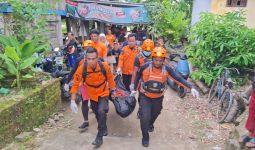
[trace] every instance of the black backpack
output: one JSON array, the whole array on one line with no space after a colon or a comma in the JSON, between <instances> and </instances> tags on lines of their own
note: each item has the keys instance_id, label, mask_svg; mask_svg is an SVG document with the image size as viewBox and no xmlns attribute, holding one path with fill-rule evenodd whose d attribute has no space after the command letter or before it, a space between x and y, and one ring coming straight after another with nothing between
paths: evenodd
<instances>
[{"instance_id":1,"label":"black backpack","mask_svg":"<svg viewBox=\"0 0 255 150\"><path fill-rule=\"evenodd\" d=\"M99 88L101 86L106 82L107 78L107 74L103 64L102 61L99 60L98 63L100 67L100 70L105 77L105 78L104 82L103 82L98 85L91 85L87 83L86 84L91 87L95 88ZM85 61L83 68L82 76L83 78L83 82L87 81L86 80L86 76L91 73L96 73L94 72L87 72L87 62ZM99 72L98 70L97 72Z\"/></svg>"}]
</instances>

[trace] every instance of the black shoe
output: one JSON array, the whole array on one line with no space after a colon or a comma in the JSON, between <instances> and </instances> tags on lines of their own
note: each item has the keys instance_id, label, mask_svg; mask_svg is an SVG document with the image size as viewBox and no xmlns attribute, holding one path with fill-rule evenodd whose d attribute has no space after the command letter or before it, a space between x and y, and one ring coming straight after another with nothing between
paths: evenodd
<instances>
[{"instance_id":1,"label":"black shoe","mask_svg":"<svg viewBox=\"0 0 255 150\"><path fill-rule=\"evenodd\" d=\"M145 147L149 147L149 140L146 140L142 139L142 145Z\"/></svg>"},{"instance_id":2,"label":"black shoe","mask_svg":"<svg viewBox=\"0 0 255 150\"><path fill-rule=\"evenodd\" d=\"M148 132L153 132L154 131L154 127L155 126L151 125L150 124Z\"/></svg>"},{"instance_id":3,"label":"black shoe","mask_svg":"<svg viewBox=\"0 0 255 150\"><path fill-rule=\"evenodd\" d=\"M107 136L108 134L108 129L106 129L105 131L104 129L103 136Z\"/></svg>"},{"instance_id":4,"label":"black shoe","mask_svg":"<svg viewBox=\"0 0 255 150\"><path fill-rule=\"evenodd\" d=\"M89 126L89 122L85 122L87 121L83 122L84 123L80 126L79 127L80 129L84 129L88 127Z\"/></svg>"},{"instance_id":5,"label":"black shoe","mask_svg":"<svg viewBox=\"0 0 255 150\"><path fill-rule=\"evenodd\" d=\"M96 139L91 143L97 147L100 147L103 143L103 138L98 136L97 135Z\"/></svg>"}]
</instances>

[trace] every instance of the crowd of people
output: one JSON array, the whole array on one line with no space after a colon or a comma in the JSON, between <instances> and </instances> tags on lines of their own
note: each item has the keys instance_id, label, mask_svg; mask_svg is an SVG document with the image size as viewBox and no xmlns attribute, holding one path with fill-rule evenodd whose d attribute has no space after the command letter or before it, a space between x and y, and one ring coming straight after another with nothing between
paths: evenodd
<instances>
[{"instance_id":1,"label":"crowd of people","mask_svg":"<svg viewBox=\"0 0 255 150\"><path fill-rule=\"evenodd\" d=\"M99 33L99 31L94 29L90 31L89 38L86 36L84 41L80 38L76 39L73 33L69 32L65 43L68 53L75 54L75 59L68 59L68 64L72 69L69 75L65 89L69 91L69 83L73 80L73 85L70 91L72 93L71 102L71 108L73 112L78 113L78 107L74 100L78 90L83 91L82 110L84 121L79 128L84 129L89 126L88 115L89 108L88 101L90 100L92 110L95 113L98 124L98 133L93 144L99 147L103 142L103 136L107 136L108 132L106 123L107 113L109 109L108 104L109 95L114 95L115 88L114 77L116 74L121 76L126 89L130 92L130 96L135 96L138 90L138 99L139 107L137 116L140 120L142 135L142 146L149 147L149 132L153 132L154 128L154 124L162 108L162 104L166 83L166 79L170 78L178 84L191 92L193 96L198 96L198 92L185 80L175 73L173 69L169 67L167 60L167 53L163 37L159 37L156 41L151 40L145 30L137 29L127 32L127 27L120 28L107 26L104 33ZM255 109L254 105L255 97L255 78L253 84L249 89L250 101L249 110L249 114L245 128L250 132L240 138L240 143L246 144L247 147L255 147L255 117L254 113Z\"/></svg>"},{"instance_id":2,"label":"crowd of people","mask_svg":"<svg viewBox=\"0 0 255 150\"><path fill-rule=\"evenodd\" d=\"M142 144L145 148L149 146L149 132L154 132L154 123L161 112L167 78L170 78L178 84L186 89L191 91L192 95L196 97L200 94L185 80L178 75L168 64L166 60L167 56L167 52L164 43L164 39L160 36L155 43L152 39L147 38L140 42L137 39L138 37L136 33L132 32L127 32L124 28L114 32L109 28L106 28L106 33L99 33L99 31L94 29L90 31L90 39L82 40L77 40L70 31L67 35L67 39L65 43L68 53L75 54L75 59L68 59L68 63L71 68L65 88L69 92L69 83L73 80L73 84L70 90L71 96L71 109L74 113L78 113L78 107L75 101L78 90L82 93L82 99L83 99L81 108L84 121L79 127L82 131L83 130L89 127L88 115L89 109L89 100L90 102L90 107L93 111L96 117L98 124L98 134L92 144L96 146L99 146L103 144L103 136L108 136L108 131L106 122L109 109L109 105L108 103L110 94L114 100L116 87L114 80L114 75L121 75L125 88L130 92L130 96L135 96L138 90L138 101L139 105L137 116L140 120L142 135ZM255 139L254 130L255 126L254 121L254 104L255 79L250 91L251 91L249 114L246 125L246 128L250 134L244 135L240 138L240 142L246 144L247 147L255 147Z\"/></svg>"},{"instance_id":3,"label":"crowd of people","mask_svg":"<svg viewBox=\"0 0 255 150\"><path fill-rule=\"evenodd\" d=\"M142 144L145 148L149 146L149 132L153 132L154 128L154 123L161 112L167 78L170 78L178 84L191 92L194 97L198 97L200 95L194 87L189 83L177 74L175 72L172 68L168 66L166 60L167 56L167 52L164 46L164 41L162 37L158 39L157 44L152 40L148 38L143 41L141 45L137 42L137 34L130 32L121 31L119 35L115 35L109 28L106 32L108 34L100 33L94 29L90 33L90 40L86 40L81 43L75 39L72 33L68 33L68 40L65 44L71 52L79 54L75 62L73 62L72 69L70 73L68 82L73 81L73 84L70 90L71 96L71 101L70 108L74 113L78 113L78 107L75 101L78 90L83 91L82 97L83 99L81 108L84 120L79 128L84 129L89 126L88 113L89 110L88 101L90 101L90 106L94 113L98 124L98 132L96 138L92 144L96 146L99 146L103 144L103 136L107 136L108 133L106 120L109 109L109 94L114 101L116 86L114 80L114 75L121 75L126 89L130 92L130 96L136 96L137 90L138 92L139 109L137 115L140 120L142 135ZM78 52L77 48L80 43L82 46L82 50ZM64 89L69 90L69 85L67 82Z\"/></svg>"}]
</instances>

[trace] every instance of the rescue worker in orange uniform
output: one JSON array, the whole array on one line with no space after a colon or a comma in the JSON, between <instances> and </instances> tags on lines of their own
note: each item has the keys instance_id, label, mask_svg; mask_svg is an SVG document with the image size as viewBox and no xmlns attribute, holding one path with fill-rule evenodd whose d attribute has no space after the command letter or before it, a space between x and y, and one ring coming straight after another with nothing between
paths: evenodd
<instances>
[{"instance_id":1,"label":"rescue worker in orange uniform","mask_svg":"<svg viewBox=\"0 0 255 150\"><path fill-rule=\"evenodd\" d=\"M88 48L94 48L94 42L90 40L87 40L82 43L82 48L84 49L83 56L81 53L80 56L81 57L77 58L77 59L74 66L69 74L66 82L64 86L64 89L67 91L69 91L69 83L72 79L74 74L79 66L83 64L84 64L85 61L86 51ZM88 104L88 99L83 99L82 104L82 112L84 120L84 122L78 127L82 130L86 129L89 125L88 116L89 109ZM85 90L85 85L82 85L81 87L80 85L80 90L82 90L81 88L84 88Z\"/></svg>"},{"instance_id":2,"label":"rescue worker in orange uniform","mask_svg":"<svg viewBox=\"0 0 255 150\"><path fill-rule=\"evenodd\" d=\"M119 57L118 67L117 70L117 74L122 74L122 79L126 89L130 91L130 87L132 75L134 70L134 64L136 56L138 56L141 50L141 48L137 46L136 45L136 39L135 34L131 34L129 35L128 36L128 45L122 48L122 52Z\"/></svg>"},{"instance_id":3,"label":"rescue worker in orange uniform","mask_svg":"<svg viewBox=\"0 0 255 150\"><path fill-rule=\"evenodd\" d=\"M107 59L107 46L101 42L99 40L99 31L95 29L92 29L90 33L90 37L91 39L94 43L94 45L96 49L98 52L98 54L99 58L106 61Z\"/></svg>"},{"instance_id":4,"label":"rescue worker in orange uniform","mask_svg":"<svg viewBox=\"0 0 255 150\"><path fill-rule=\"evenodd\" d=\"M79 66L84 63L86 52L87 49L90 48L94 48L95 46L94 47L94 42L90 40L87 40L82 43L82 47L84 50L83 55L79 55L81 56L77 58L74 66L68 76L68 78L65 85L65 90L68 91L69 91L69 86L67 84L72 80L73 76L76 71L78 67Z\"/></svg>"},{"instance_id":5,"label":"rescue worker in orange uniform","mask_svg":"<svg viewBox=\"0 0 255 150\"><path fill-rule=\"evenodd\" d=\"M154 42L150 39L146 39L143 43L141 49L142 47L142 50L139 55L135 58L134 66L134 70L132 76L130 88L131 91L135 90L134 89L134 83L137 73L140 68L144 63L152 61L151 60L151 52L154 48ZM140 118L140 107L139 105L138 114L137 112L137 117ZM140 96L138 96L138 103L140 103Z\"/></svg>"},{"instance_id":6,"label":"rescue worker in orange uniform","mask_svg":"<svg viewBox=\"0 0 255 150\"><path fill-rule=\"evenodd\" d=\"M112 47L110 48L113 48L115 39L116 39L115 35L113 35L110 29L108 29L106 37L107 41L108 41L110 46Z\"/></svg>"},{"instance_id":7,"label":"rescue worker in orange uniform","mask_svg":"<svg viewBox=\"0 0 255 150\"><path fill-rule=\"evenodd\" d=\"M73 81L73 85L70 92L71 92L71 103L70 107L73 112L76 113L78 112L78 108L75 102L76 96L78 89L80 83L85 84L87 87L88 96L89 96L91 104L91 107L96 116L96 117L98 124L98 132L96 138L93 142L92 144L98 147L102 145L103 143L103 136L107 136L108 133L106 124L107 114L109 110L108 99L109 99L110 91L114 96L115 87L115 83L113 77L113 75L108 64L99 60L98 53L96 49L94 48L88 48L86 54L86 60L84 64L80 65L74 75Z\"/></svg>"},{"instance_id":8,"label":"rescue worker in orange uniform","mask_svg":"<svg viewBox=\"0 0 255 150\"><path fill-rule=\"evenodd\" d=\"M142 144L145 148L149 146L149 132L152 132L154 129L154 123L161 111L162 107L162 102L164 97L164 93L166 89L166 83L168 77L172 79L181 86L191 91L193 96L198 97L199 93L185 80L175 73L173 69L168 66L164 65L164 63L166 56L166 50L161 47L156 47L152 52L152 62L146 63L142 66L138 72L134 85L135 91L138 87L139 82L141 79L141 85L139 89L141 94L140 93L140 97L141 115L140 122L142 133ZM132 91L130 96L134 96L136 92Z\"/></svg>"},{"instance_id":9,"label":"rescue worker in orange uniform","mask_svg":"<svg viewBox=\"0 0 255 150\"><path fill-rule=\"evenodd\" d=\"M87 47L88 48L91 47L95 48L95 45L93 41L91 40L85 40L84 42L83 40L82 47L86 52Z\"/></svg>"}]
</instances>

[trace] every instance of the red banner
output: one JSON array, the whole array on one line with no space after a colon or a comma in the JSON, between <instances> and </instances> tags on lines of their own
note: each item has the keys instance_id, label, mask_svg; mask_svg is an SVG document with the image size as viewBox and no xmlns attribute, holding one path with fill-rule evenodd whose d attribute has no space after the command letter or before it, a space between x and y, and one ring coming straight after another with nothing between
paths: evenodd
<instances>
[{"instance_id":1,"label":"red banner","mask_svg":"<svg viewBox=\"0 0 255 150\"><path fill-rule=\"evenodd\" d=\"M70 0L66 0L66 3L73 6L78 6L78 2L74 2Z\"/></svg>"}]
</instances>

